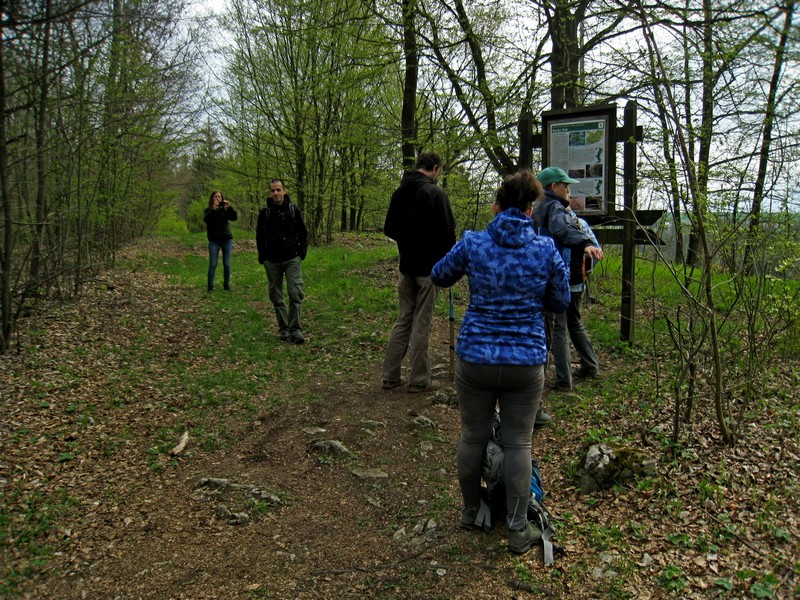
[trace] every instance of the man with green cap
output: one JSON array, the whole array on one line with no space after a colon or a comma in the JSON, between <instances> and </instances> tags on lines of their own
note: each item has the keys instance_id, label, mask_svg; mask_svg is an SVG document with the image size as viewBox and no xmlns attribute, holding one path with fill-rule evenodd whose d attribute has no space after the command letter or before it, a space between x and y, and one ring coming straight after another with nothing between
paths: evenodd
<instances>
[{"instance_id":1,"label":"man with green cap","mask_svg":"<svg viewBox=\"0 0 800 600\"><path fill-rule=\"evenodd\" d=\"M574 254L576 261L575 275L570 281L581 276L579 267L582 263L578 257L588 256L596 260L602 259L603 251L595 246L593 240L582 230L575 214L568 210L570 199L570 184L579 182L569 177L563 169L556 167L547 167L536 176L544 188L545 195L542 201L535 207L532 217L537 232L552 238L568 269ZM551 339L551 346L555 367L555 388L564 391L572 390L572 377L569 342L571 338L580 359L581 365L574 375L582 377L596 377L600 371L597 356L581 321L580 314L580 294L574 294L567 312L555 316ZM537 418L537 423L541 424L550 420L549 414L541 413Z\"/></svg>"}]
</instances>

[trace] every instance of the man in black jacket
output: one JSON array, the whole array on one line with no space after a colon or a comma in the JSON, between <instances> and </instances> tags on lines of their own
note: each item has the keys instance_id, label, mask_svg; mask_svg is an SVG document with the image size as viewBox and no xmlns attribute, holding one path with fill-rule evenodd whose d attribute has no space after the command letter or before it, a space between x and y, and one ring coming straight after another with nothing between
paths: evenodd
<instances>
[{"instance_id":1,"label":"man in black jacket","mask_svg":"<svg viewBox=\"0 0 800 600\"><path fill-rule=\"evenodd\" d=\"M259 212L256 233L259 263L264 265L269 287L269 297L274 307L278 323L280 339L300 344L305 342L301 324L302 302L304 298L304 290L301 269L301 261L306 257L308 233L301 212L290 200L280 179L273 179L270 184L270 195L264 208ZM285 274L289 299L288 313L284 300L283 282Z\"/></svg>"},{"instance_id":2,"label":"man in black jacket","mask_svg":"<svg viewBox=\"0 0 800 600\"><path fill-rule=\"evenodd\" d=\"M398 243L400 273L398 282L399 314L391 332L382 367L383 389L392 389L402 384L401 367L405 354L409 353L410 367L407 390L413 393L436 389L440 385L431 381L428 351L434 305L437 291L430 278L432 267L455 245L455 222L448 197L435 183L444 162L438 153L430 151L420 155L413 169L404 173L400 186L392 195L384 226L384 234Z\"/></svg>"}]
</instances>

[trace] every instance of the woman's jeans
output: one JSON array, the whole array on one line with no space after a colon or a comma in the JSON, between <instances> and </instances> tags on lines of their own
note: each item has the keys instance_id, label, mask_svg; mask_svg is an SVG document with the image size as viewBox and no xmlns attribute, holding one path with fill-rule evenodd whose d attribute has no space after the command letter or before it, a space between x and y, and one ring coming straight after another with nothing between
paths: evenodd
<instances>
[{"instance_id":1,"label":"woman's jeans","mask_svg":"<svg viewBox=\"0 0 800 600\"><path fill-rule=\"evenodd\" d=\"M530 493L531 471L531 440L535 417L540 405L544 381L544 365L526 366L496 365L482 365L466 362L459 359L456 366L455 378L461 421L461 433L457 453L458 478L465 508L476 509L480 506L481 476L486 447L491 437L495 407L499 403L501 440L504 451L504 475L507 499L507 524L510 530L523 530L527 524L527 509Z\"/></svg>"},{"instance_id":2,"label":"woman's jeans","mask_svg":"<svg viewBox=\"0 0 800 600\"><path fill-rule=\"evenodd\" d=\"M208 290L211 291L214 287L215 272L218 263L219 251L222 250L223 260L224 288L229 290L231 270L230 262L233 244L233 240L229 239L221 242L210 241L208 246L209 252L208 285Z\"/></svg>"}]
</instances>

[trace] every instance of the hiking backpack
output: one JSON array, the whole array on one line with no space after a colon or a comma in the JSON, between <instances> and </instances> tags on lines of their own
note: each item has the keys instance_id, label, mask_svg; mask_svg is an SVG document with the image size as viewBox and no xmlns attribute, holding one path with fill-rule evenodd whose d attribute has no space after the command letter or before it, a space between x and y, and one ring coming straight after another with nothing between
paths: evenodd
<instances>
[{"instance_id":1,"label":"hiking backpack","mask_svg":"<svg viewBox=\"0 0 800 600\"><path fill-rule=\"evenodd\" d=\"M480 509L475 523L487 532L491 530L493 514L496 521L504 520L506 513L506 500L503 463L504 455L500 433L500 419L499 412L495 411L492 430L492 438L487 445L482 475L486 488L482 492L483 496ZM535 460L531 458L532 470L529 499L526 518L541 530L545 566L554 565L554 546L551 540L555 533L552 523L552 516L544 505L544 495L540 471Z\"/></svg>"}]
</instances>

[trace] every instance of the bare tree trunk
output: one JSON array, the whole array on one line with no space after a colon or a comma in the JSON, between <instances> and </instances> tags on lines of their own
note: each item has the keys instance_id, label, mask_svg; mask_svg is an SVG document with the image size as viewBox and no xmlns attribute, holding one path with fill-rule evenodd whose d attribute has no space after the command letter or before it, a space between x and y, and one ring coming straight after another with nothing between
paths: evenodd
<instances>
[{"instance_id":1,"label":"bare tree trunk","mask_svg":"<svg viewBox=\"0 0 800 600\"><path fill-rule=\"evenodd\" d=\"M580 62L578 51L581 46L578 34L578 29L585 10L585 2L574 3L556 0L549 21L551 38L553 46L550 59L553 80L551 88L551 109L571 108L582 105L582 100L579 88L580 76L579 70Z\"/></svg>"},{"instance_id":2,"label":"bare tree trunk","mask_svg":"<svg viewBox=\"0 0 800 600\"><path fill-rule=\"evenodd\" d=\"M722 363L715 315L716 311L713 293L712 270L713 259L709 247L705 218L708 208L708 171L714 116L714 102L713 95L715 75L713 62L714 50L713 25L711 0L704 0L703 6L705 19L704 32L702 116L700 136L701 143L699 153L696 200L694 204L697 236L701 246L704 265L704 277L705 307L709 314L709 323L713 370L714 404L719 428L724 441L730 445L733 441L727 423L723 405L722 390Z\"/></svg>"},{"instance_id":3,"label":"bare tree trunk","mask_svg":"<svg viewBox=\"0 0 800 600\"><path fill-rule=\"evenodd\" d=\"M45 0L44 9L43 40L41 54L41 66L39 80L39 92L38 115L35 136L37 181L36 200L36 211L31 258L29 269L29 288L35 290L39 288L44 240L48 210L46 186L47 178L47 151L46 147L47 111L49 92L49 63L51 0Z\"/></svg>"},{"instance_id":4,"label":"bare tree trunk","mask_svg":"<svg viewBox=\"0 0 800 600\"><path fill-rule=\"evenodd\" d=\"M745 274L752 274L753 266L753 246L758 238L759 232L763 198L771 147L775 116L777 105L776 99L782 71L785 61L786 49L792 26L792 22L795 5L795 0L787 0L784 9L784 22L775 56L763 124L762 140L759 155L759 165L753 193L753 202L747 240L745 245L743 262Z\"/></svg>"},{"instance_id":5,"label":"bare tree trunk","mask_svg":"<svg viewBox=\"0 0 800 600\"><path fill-rule=\"evenodd\" d=\"M416 0L402 0L405 70L401 119L401 134L403 161L403 166L408 169L412 168L415 162L417 153L416 146L417 131L416 124L416 102L419 66L419 58L416 37L415 15L416 11Z\"/></svg>"},{"instance_id":6,"label":"bare tree trunk","mask_svg":"<svg viewBox=\"0 0 800 600\"><path fill-rule=\"evenodd\" d=\"M8 179L8 164L6 118L6 105L5 34L2 17L0 20L0 203L2 207L3 227L3 249L0 258L0 355L9 349L12 328L11 279L12 256L14 233Z\"/></svg>"}]
</instances>

